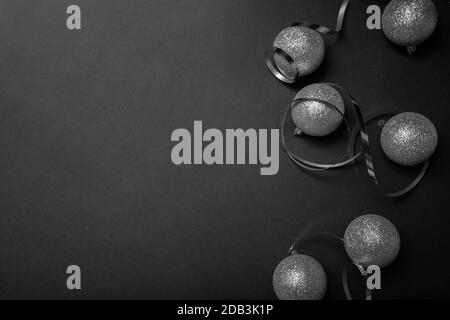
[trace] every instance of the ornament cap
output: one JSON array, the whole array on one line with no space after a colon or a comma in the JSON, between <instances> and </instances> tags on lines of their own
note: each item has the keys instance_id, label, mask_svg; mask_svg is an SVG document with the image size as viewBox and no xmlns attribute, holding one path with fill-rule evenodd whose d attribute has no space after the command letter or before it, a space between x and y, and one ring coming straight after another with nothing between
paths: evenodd
<instances>
[{"instance_id":1,"label":"ornament cap","mask_svg":"<svg viewBox=\"0 0 450 320\"><path fill-rule=\"evenodd\" d=\"M379 120L378 122L378 126L381 128L383 128L386 122L385 120Z\"/></svg>"},{"instance_id":2,"label":"ornament cap","mask_svg":"<svg viewBox=\"0 0 450 320\"><path fill-rule=\"evenodd\" d=\"M360 272L362 276L367 276L367 272L365 268L360 264L355 262L353 262L356 267L357 267Z\"/></svg>"},{"instance_id":3,"label":"ornament cap","mask_svg":"<svg viewBox=\"0 0 450 320\"><path fill-rule=\"evenodd\" d=\"M300 136L301 136L305 133L299 128L295 128L293 135L297 137Z\"/></svg>"},{"instance_id":4,"label":"ornament cap","mask_svg":"<svg viewBox=\"0 0 450 320\"><path fill-rule=\"evenodd\" d=\"M410 45L412 46L407 46L406 49L409 55L412 56L414 52L415 53L417 49L417 46L415 45Z\"/></svg>"}]
</instances>

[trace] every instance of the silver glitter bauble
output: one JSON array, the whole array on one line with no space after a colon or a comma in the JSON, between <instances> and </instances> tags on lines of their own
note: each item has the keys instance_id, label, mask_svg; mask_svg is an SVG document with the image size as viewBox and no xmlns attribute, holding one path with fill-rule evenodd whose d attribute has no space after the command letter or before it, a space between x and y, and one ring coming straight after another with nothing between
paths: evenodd
<instances>
[{"instance_id":1,"label":"silver glitter bauble","mask_svg":"<svg viewBox=\"0 0 450 320\"><path fill-rule=\"evenodd\" d=\"M324 59L325 51L325 43L321 34L316 31L309 28L298 26L289 27L280 32L273 42L273 47L281 49L293 59L293 64L289 63L282 55L275 53L274 59L279 69L289 77L292 78L298 73L299 76L303 76L314 72L320 65Z\"/></svg>"},{"instance_id":2,"label":"silver glitter bauble","mask_svg":"<svg viewBox=\"0 0 450 320\"><path fill-rule=\"evenodd\" d=\"M287 257L280 262L276 268L273 275L273 287L277 297L281 300L319 300L323 298L326 292L327 284L327 279L325 271L319 262L313 258L309 256L301 254L296 254Z\"/></svg>"},{"instance_id":3,"label":"silver glitter bauble","mask_svg":"<svg viewBox=\"0 0 450 320\"><path fill-rule=\"evenodd\" d=\"M302 101L295 104L291 112L292 119L297 128L302 132L311 136L324 136L334 132L341 123L343 119L342 115L336 110L327 104L316 101ZM304 98L307 99L319 99L327 102L333 105L344 114L345 112L345 107L343 99L339 92L337 90L326 84L313 84L304 88L298 92L294 99Z\"/></svg>"},{"instance_id":4,"label":"silver glitter bauble","mask_svg":"<svg viewBox=\"0 0 450 320\"><path fill-rule=\"evenodd\" d=\"M438 16L436 8L434 4L431 0L392 0L386 7L383 13L382 20L382 28L387 38L397 45L406 46L406 47L418 45L426 40L431 36L435 29L438 21Z\"/></svg>"},{"instance_id":5,"label":"silver glitter bauble","mask_svg":"<svg viewBox=\"0 0 450 320\"><path fill-rule=\"evenodd\" d=\"M438 140L438 136L436 128L430 120L421 114L410 112L401 113L391 118L383 127L381 134L380 140L383 151L391 160L399 164L409 166L416 165L425 161L433 154L437 146Z\"/></svg>"},{"instance_id":6,"label":"silver glitter bauble","mask_svg":"<svg viewBox=\"0 0 450 320\"><path fill-rule=\"evenodd\" d=\"M361 216L352 221L347 228L344 235L345 249L351 260L355 263L365 268L371 265L375 265L380 267L384 267L390 264L398 255L400 248L400 237L398 231L392 223L384 217L377 215L370 214Z\"/></svg>"}]
</instances>

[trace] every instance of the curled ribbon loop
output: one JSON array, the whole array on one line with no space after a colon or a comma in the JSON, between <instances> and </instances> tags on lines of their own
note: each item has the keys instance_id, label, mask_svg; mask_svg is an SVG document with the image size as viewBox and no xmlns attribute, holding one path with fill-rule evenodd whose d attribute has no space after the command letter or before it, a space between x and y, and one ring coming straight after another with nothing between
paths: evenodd
<instances>
[{"instance_id":1,"label":"curled ribbon loop","mask_svg":"<svg viewBox=\"0 0 450 320\"><path fill-rule=\"evenodd\" d=\"M299 235L295 240L289 249L289 253L290 255L295 254L299 253L298 252L296 248L302 243L312 238L317 237L327 237L343 242L343 239L339 237L334 234L326 232L313 232L306 235Z\"/></svg>"},{"instance_id":2,"label":"curled ribbon loop","mask_svg":"<svg viewBox=\"0 0 450 320\"><path fill-rule=\"evenodd\" d=\"M297 103L305 101L313 101L322 103L340 114L347 128L347 132L350 136L350 125L348 121L345 117L343 113L337 107L330 103L326 101L320 99L300 98L292 101L286 109L282 117L280 125L280 143L283 149L291 160L298 166L308 170L315 171L319 171L342 167L347 165L355 161L360 155L359 153L357 154L351 153L349 158L345 159L347 156L345 153L338 162L331 164L322 164L313 162L306 160L295 154L291 151L287 145L285 135L285 127L286 119L290 111ZM337 85L329 83L326 84L331 86L339 91L341 94L344 93L343 97L349 96L344 89ZM353 103L353 99L351 99L353 107L360 113L359 107ZM349 100L350 98L346 99ZM358 122L359 124L359 117Z\"/></svg>"},{"instance_id":3,"label":"curled ribbon loop","mask_svg":"<svg viewBox=\"0 0 450 320\"><path fill-rule=\"evenodd\" d=\"M278 67L274 59L276 54L279 54L291 64L294 62L291 56L283 50L279 48L274 48L270 51L266 52L265 59L266 64L269 70L276 78L285 83L291 84L295 82L298 78L298 72L293 76L289 76ZM338 33L342 30L343 25L346 11L350 0L344 0L341 6L339 11L336 25L336 29L333 30L326 27L311 23L306 21L294 23L290 26L295 27L304 27L309 28L318 32L322 34L331 35Z\"/></svg>"},{"instance_id":4,"label":"curled ribbon loop","mask_svg":"<svg viewBox=\"0 0 450 320\"><path fill-rule=\"evenodd\" d=\"M276 54L280 54L282 56L291 64L294 62L293 60L286 52L279 48L272 48L274 49L270 52L266 52L266 59L265 57L266 64L269 70L276 78L285 83L289 84L294 83L297 79L297 73L295 76L291 77L284 73L277 65L274 59Z\"/></svg>"},{"instance_id":5,"label":"curled ribbon loop","mask_svg":"<svg viewBox=\"0 0 450 320\"><path fill-rule=\"evenodd\" d=\"M353 300L349 286L348 277L350 266L347 266L347 267L343 269L342 278L343 286L345 294L347 300ZM365 300L372 300L372 291L365 284ZM363 267L359 265L354 264L351 266L356 266L360 272L364 280L368 279L367 278L367 274Z\"/></svg>"},{"instance_id":6,"label":"curled ribbon loop","mask_svg":"<svg viewBox=\"0 0 450 320\"><path fill-rule=\"evenodd\" d=\"M311 23L305 21L303 22L294 23L290 26L301 26L309 28L314 30L322 34L333 35L340 32L342 29L346 11L350 0L344 0L342 4L341 5L338 15L336 26L337 27L333 30L326 27Z\"/></svg>"}]
</instances>

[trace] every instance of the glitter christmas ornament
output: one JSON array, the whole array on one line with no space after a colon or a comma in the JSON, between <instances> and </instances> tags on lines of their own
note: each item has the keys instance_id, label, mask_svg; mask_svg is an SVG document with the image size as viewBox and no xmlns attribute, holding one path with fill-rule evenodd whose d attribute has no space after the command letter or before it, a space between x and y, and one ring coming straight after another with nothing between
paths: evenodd
<instances>
[{"instance_id":1,"label":"glitter christmas ornament","mask_svg":"<svg viewBox=\"0 0 450 320\"><path fill-rule=\"evenodd\" d=\"M315 99L325 101L326 103L315 101L309 101L307 100L298 102L292 107L291 114L294 123L298 129L296 133L304 133L311 136L324 136L329 134L336 130L343 120L343 115L345 112L345 108L344 101L341 95L337 90L326 84L313 84L304 88L298 92L294 99ZM339 113L336 109L337 108L342 113ZM327 103L331 104L331 106L326 104Z\"/></svg>"},{"instance_id":2,"label":"glitter christmas ornament","mask_svg":"<svg viewBox=\"0 0 450 320\"><path fill-rule=\"evenodd\" d=\"M284 56L276 52L274 54L274 60L281 72L282 72L289 78L294 78L296 75L303 76L307 75L315 71L321 64L324 58L325 52L325 43L321 34L316 31L306 27L300 26L293 26L282 30L275 39L273 45L274 48L279 48L290 56L293 61L288 61Z\"/></svg>"},{"instance_id":3,"label":"glitter christmas ornament","mask_svg":"<svg viewBox=\"0 0 450 320\"><path fill-rule=\"evenodd\" d=\"M309 256L301 254L294 254L283 259L276 268L273 275L273 287L277 297L281 300L319 300L323 298L325 294L327 285L327 279L325 271L319 262L313 258Z\"/></svg>"},{"instance_id":4,"label":"glitter christmas ornament","mask_svg":"<svg viewBox=\"0 0 450 320\"><path fill-rule=\"evenodd\" d=\"M422 43L430 37L436 28L438 17L437 11L434 3L430 0L392 0L386 7L383 13L382 20L382 28L387 38L394 43L398 45L407 47L410 53L415 51L415 46Z\"/></svg>"},{"instance_id":5,"label":"glitter christmas ornament","mask_svg":"<svg viewBox=\"0 0 450 320\"><path fill-rule=\"evenodd\" d=\"M398 231L392 223L384 217L377 215L370 214L358 217L350 223L345 232L344 238L345 248L347 253L353 262L361 267L366 268L371 265L375 265L380 267L384 267L390 264L398 255L400 248L400 237Z\"/></svg>"},{"instance_id":6,"label":"glitter christmas ornament","mask_svg":"<svg viewBox=\"0 0 450 320\"><path fill-rule=\"evenodd\" d=\"M270 72L281 81L287 83L294 83L298 78L309 74L315 71L321 64L324 58L325 52L325 43L322 35L333 35L339 33L342 29L345 15L349 0L343 0L337 18L336 28L332 29L305 21L293 23L290 27L286 28L280 32L274 40L272 50L266 53L266 64Z\"/></svg>"},{"instance_id":7,"label":"glitter christmas ornament","mask_svg":"<svg viewBox=\"0 0 450 320\"><path fill-rule=\"evenodd\" d=\"M399 164L409 166L420 164L428 159L434 152L437 146L438 140L438 136L436 128L430 120L421 114L410 112L401 113L391 118L383 127L381 134L380 140L383 151L391 160Z\"/></svg>"}]
</instances>

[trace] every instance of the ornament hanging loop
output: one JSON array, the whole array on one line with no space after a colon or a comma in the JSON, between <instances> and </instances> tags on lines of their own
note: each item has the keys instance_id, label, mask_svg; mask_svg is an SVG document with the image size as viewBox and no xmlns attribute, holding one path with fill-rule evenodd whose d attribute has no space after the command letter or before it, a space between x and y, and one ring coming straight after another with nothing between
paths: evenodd
<instances>
[{"instance_id":1,"label":"ornament hanging loop","mask_svg":"<svg viewBox=\"0 0 450 320\"><path fill-rule=\"evenodd\" d=\"M409 55L411 56L416 52L417 48L417 46L413 45L409 46L407 46L406 49Z\"/></svg>"}]
</instances>

